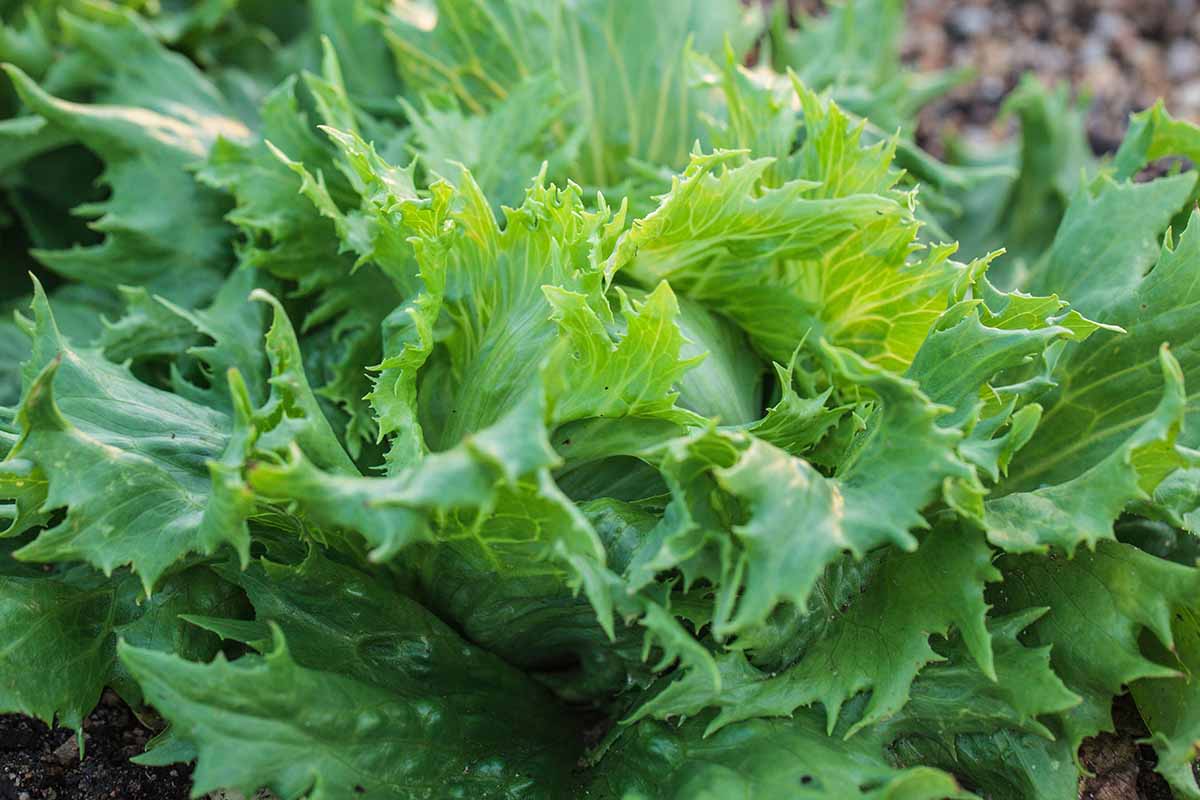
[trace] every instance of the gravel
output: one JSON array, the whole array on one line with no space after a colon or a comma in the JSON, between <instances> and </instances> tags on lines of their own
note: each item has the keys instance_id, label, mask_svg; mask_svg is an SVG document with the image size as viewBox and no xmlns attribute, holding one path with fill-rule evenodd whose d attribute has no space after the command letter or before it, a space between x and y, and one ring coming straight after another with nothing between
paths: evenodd
<instances>
[{"instance_id":1,"label":"gravel","mask_svg":"<svg viewBox=\"0 0 1200 800\"><path fill-rule=\"evenodd\" d=\"M971 67L977 78L932 106L922 117L920 139L936 144L945 128L977 139L982 132L995 137L1006 133L1006 126L995 122L1003 99L1025 72L1033 72L1048 82L1067 81L1081 97L1092 100L1087 129L1094 149L1101 153L1115 150L1126 128L1129 114L1153 104L1161 96L1174 116L1200 123L1200 0L1040 0L1036 2L965 0L909 0L909 20L904 49L905 59L915 68L926 70Z\"/></svg>"}]
</instances>

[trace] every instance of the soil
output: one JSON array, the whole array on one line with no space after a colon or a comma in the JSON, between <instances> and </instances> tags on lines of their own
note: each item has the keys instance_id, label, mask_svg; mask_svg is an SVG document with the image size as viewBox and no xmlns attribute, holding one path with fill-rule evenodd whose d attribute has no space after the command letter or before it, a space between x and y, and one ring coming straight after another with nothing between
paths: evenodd
<instances>
[{"instance_id":1,"label":"soil","mask_svg":"<svg viewBox=\"0 0 1200 800\"><path fill-rule=\"evenodd\" d=\"M1125 131L1129 114L1163 99L1174 116L1200 123L1200 0L915 0L909 0L909 17L904 49L905 60L920 70L970 67L977 78L928 108L922 118L917 137L936 151L941 134L948 128L968 138L1004 136L1009 126L995 123L1004 98L1025 74L1034 73L1048 83L1067 82L1080 97L1091 101L1087 130L1094 150L1101 154L1115 150Z\"/></svg>"},{"instance_id":2,"label":"soil","mask_svg":"<svg viewBox=\"0 0 1200 800\"><path fill-rule=\"evenodd\" d=\"M1116 730L1114 734L1104 734L1085 740L1080 749L1080 759L1092 775L1081 782L1079 800L1172 800L1173 794L1165 780L1154 771L1156 760L1153 748L1137 742L1149 735L1129 695L1123 695L1114 702L1113 714Z\"/></svg>"},{"instance_id":3,"label":"soil","mask_svg":"<svg viewBox=\"0 0 1200 800\"><path fill-rule=\"evenodd\" d=\"M144 751L145 742L153 735L113 693L106 693L98 706L84 723L84 758L80 759L74 734L64 729L51 729L39 722L15 715L0 715L0 800L187 800L190 790L190 768L180 765L156 768L141 767L128 760Z\"/></svg>"}]
</instances>

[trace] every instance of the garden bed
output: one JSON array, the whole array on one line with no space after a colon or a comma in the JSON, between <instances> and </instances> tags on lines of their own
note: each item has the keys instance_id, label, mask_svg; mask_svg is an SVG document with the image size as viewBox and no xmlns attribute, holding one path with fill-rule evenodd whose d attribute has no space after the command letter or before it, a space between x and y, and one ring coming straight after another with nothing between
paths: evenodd
<instances>
[{"instance_id":1,"label":"garden bed","mask_svg":"<svg viewBox=\"0 0 1200 800\"><path fill-rule=\"evenodd\" d=\"M940 153L947 134L971 140L997 140L1011 134L1013 122L1002 115L1004 99L1025 73L1034 72L1048 82L1067 81L1079 95L1092 98L1087 127L1091 147L1100 155L1116 150L1130 114L1162 96L1177 117L1200 120L1200 0L1072 1L967 3L944 0L911 0L905 58L923 71L972 67L977 76L922 112L917 137L931 152ZM130 763L154 734L110 691L83 724L84 754L80 753L73 733L18 716L0 716L0 800L175 800L190 795L190 768L183 766L148 768ZM1138 742L1148 734L1130 700L1122 696L1114 709L1117 731L1086 740L1079 755L1092 774L1080 783L1080 797L1098 800L1165 800L1172 795L1154 769L1154 751Z\"/></svg>"}]
</instances>

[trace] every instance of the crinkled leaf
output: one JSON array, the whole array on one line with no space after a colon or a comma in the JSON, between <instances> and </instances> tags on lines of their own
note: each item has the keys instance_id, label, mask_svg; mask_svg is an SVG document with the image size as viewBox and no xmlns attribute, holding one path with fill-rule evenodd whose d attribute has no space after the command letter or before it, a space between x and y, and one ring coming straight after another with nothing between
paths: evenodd
<instances>
[{"instance_id":1,"label":"crinkled leaf","mask_svg":"<svg viewBox=\"0 0 1200 800\"><path fill-rule=\"evenodd\" d=\"M145 598L140 580L125 572L106 580L78 569L50 576L0 577L0 633L5 645L0 650L0 710L28 714L49 723L81 730L83 719L96 704L105 685L115 685L129 702L139 704L141 695L137 685L115 659L118 637L143 647L207 659L217 652L217 638L180 620L180 614L235 614L242 608L240 594L206 568L195 568L170 576L153 596Z\"/></svg>"},{"instance_id":2,"label":"crinkled leaf","mask_svg":"<svg viewBox=\"0 0 1200 800\"><path fill-rule=\"evenodd\" d=\"M614 344L600 316L589 304L586 295L549 286L543 288L560 335L545 367L545 386L550 403L549 416L555 425L591 417L648 417L686 424L700 422L702 418L676 408L673 387L694 362L680 359L684 338L675 320L679 311L669 285L663 282L637 306L622 294L621 301L625 331L619 342Z\"/></svg>"},{"instance_id":3,"label":"crinkled leaf","mask_svg":"<svg viewBox=\"0 0 1200 800\"><path fill-rule=\"evenodd\" d=\"M388 478L368 478L331 474L321 471L299 452L293 451L283 464L259 462L247 471L251 485L265 497L291 501L320 524L358 531L368 540L374 558L385 561L410 543L430 538L432 522L447 513L460 511L468 516L490 511L500 484L514 485L517 481L557 463L557 456L546 438L542 421L544 412L536 394L531 394L491 427L466 439L455 449L428 456L419 463Z\"/></svg>"},{"instance_id":4,"label":"crinkled leaf","mask_svg":"<svg viewBox=\"0 0 1200 800\"><path fill-rule=\"evenodd\" d=\"M1157 262L1132 293L1124 293L1104 314L1102 321L1120 326L1129 333L1100 332L1062 354L1052 375L1060 386L1041 402L1047 408L1037 435L1015 459L1010 474L1009 489L1024 490L1064 482L1105 459L1135 429L1154 415L1163 395L1160 346L1169 343L1184 375L1194 374L1200 351L1193 346L1195 331L1190 312L1200 286L1194 277L1200 258L1200 216L1193 214L1189 226L1177 243L1168 240L1160 250ZM1181 438L1184 444L1193 443L1193 431Z\"/></svg>"},{"instance_id":5,"label":"crinkled leaf","mask_svg":"<svg viewBox=\"0 0 1200 800\"><path fill-rule=\"evenodd\" d=\"M1053 732L1039 720L1039 716L1064 712L1078 704L1080 698L1066 688L1050 666L1050 646L1026 648L1017 637L1046 613L1045 609L1032 608L1012 615L995 618L989 621L994 670L994 675L987 674L971 656L962 637L955 635L941 651L946 660L927 666L914 681L908 701L900 713L880 726L890 739L913 736L937 740L950 749L954 749L956 737L965 734L988 734L998 729L1031 733L1049 740L1053 739Z\"/></svg>"},{"instance_id":6,"label":"crinkled leaf","mask_svg":"<svg viewBox=\"0 0 1200 800\"><path fill-rule=\"evenodd\" d=\"M302 334L326 325L333 352L328 375L317 390L347 412L346 448L356 456L363 441L373 439L378 431L365 398L371 387L366 369L381 359L381 322L401 300L393 284L376 266L365 264L355 271L355 261L347 252L355 242L344 244L338 239L336 222L323 218L323 211L302 193L310 187L303 175L295 174L302 164L321 177L320 188L333 209L354 208L360 201L340 169L336 154L299 108L294 79L273 90L262 103L263 130L267 143L246 144L220 139L197 177L205 183L234 194L237 205L227 218L246 234L246 242L239 248L242 264L296 284L297 291L312 300L303 320Z\"/></svg>"},{"instance_id":7,"label":"crinkled leaf","mask_svg":"<svg viewBox=\"0 0 1200 800\"><path fill-rule=\"evenodd\" d=\"M270 394L265 405L255 415L263 434L257 445L265 449L278 448L285 442L291 442L318 466L338 473L355 475L359 473L346 453L320 407L308 382L296 336L286 312L280 302L264 290L255 289L250 298L269 304L273 310L273 322L266 335L266 350L271 365Z\"/></svg>"},{"instance_id":8,"label":"crinkled leaf","mask_svg":"<svg viewBox=\"0 0 1200 800\"><path fill-rule=\"evenodd\" d=\"M1173 665L1151 661L1138 641L1145 630L1169 648L1174 642L1170 621L1175 610L1192 607L1200 581L1200 571L1193 567L1174 564L1117 542L1099 542L1094 552L1080 550L1073 558L1032 556L1007 557L1000 562L1005 581L995 594L997 607L1005 612L1032 607L1049 607L1049 611L1032 626L1028 644L1051 645L1051 665L1067 687L1082 697L1082 703L1060 715L1064 730L1074 752L1083 738L1113 728L1110 713L1112 698L1134 680L1175 678L1179 675Z\"/></svg>"},{"instance_id":9,"label":"crinkled leaf","mask_svg":"<svg viewBox=\"0 0 1200 800\"><path fill-rule=\"evenodd\" d=\"M775 676L747 668L738 669L736 681L723 681L721 692L710 697L709 704L721 706L721 713L707 726L710 733L732 723L761 716L783 716L817 701L825 706L829 732L833 731L843 704L861 691L871 690L870 701L847 735L896 714L907 701L912 682L924 665L943 659L928 642L932 633L946 634L952 626L961 633L972 656L987 675L995 674L991 640L985 628L984 583L1001 577L991 564L991 552L982 538L967 531L940 528L929 535L914 554L893 551L859 597L851 599L824 633L801 654L797 663ZM663 707L658 714L666 716L677 711Z\"/></svg>"},{"instance_id":10,"label":"crinkled leaf","mask_svg":"<svg viewBox=\"0 0 1200 800\"><path fill-rule=\"evenodd\" d=\"M827 405L833 389L828 389L814 397L802 397L797 393L793 378L795 362L785 368L775 363L775 371L780 393L779 402L767 409L766 415L746 428L748 432L794 455L802 455L823 439L845 414L846 407L832 408Z\"/></svg>"},{"instance_id":11,"label":"crinkled leaf","mask_svg":"<svg viewBox=\"0 0 1200 800\"><path fill-rule=\"evenodd\" d=\"M1200 162L1200 128L1190 122L1173 118L1160 99L1152 107L1131 116L1129 128L1113 161L1117 179L1132 179L1139 170L1149 163L1167 156L1177 156L1189 159L1193 163Z\"/></svg>"},{"instance_id":12,"label":"crinkled leaf","mask_svg":"<svg viewBox=\"0 0 1200 800\"><path fill-rule=\"evenodd\" d=\"M6 68L23 100L32 110L97 153L107 163L102 179L111 189L111 198L100 203L80 205L76 212L98 219L92 225L106 237L101 245L37 252L37 256L57 273L99 286L148 285L174 298L198 299L215 286L217 273L226 266L229 231L221 221L222 207L219 198L198 185L187 170L205 156L219 134L235 140L249 138L249 129L235 117L208 79L182 56L170 52L154 41L135 18L126 16L101 24L73 17L66 18L81 47L96 61L95 69L107 76L97 105L77 104L51 96L16 66ZM157 197L157 203L141 202L147 195ZM190 221L181 227L181 217Z\"/></svg>"},{"instance_id":13,"label":"crinkled leaf","mask_svg":"<svg viewBox=\"0 0 1200 800\"><path fill-rule=\"evenodd\" d=\"M671 800L752 797L770 800L803 797L825 800L857 798L928 800L969 797L948 774L927 768L897 769L889 763L878 743L863 736L844 742L826 735L819 713L801 710L791 720L758 720L731 725L712 736L704 737L704 720L696 720L676 729L648 719L625 731L605 754L587 789L587 796L605 799Z\"/></svg>"},{"instance_id":14,"label":"crinkled leaf","mask_svg":"<svg viewBox=\"0 0 1200 800\"><path fill-rule=\"evenodd\" d=\"M250 544L245 525L246 502L219 479L218 463L227 449L244 449L244 436L234 436L235 418L140 383L127 369L107 362L98 351L73 348L59 332L40 286L34 302L33 356L25 367L27 387L19 416L22 436L9 457L31 460L49 483L44 509L66 508L66 518L20 550L18 557L36 561L84 560L107 572L130 563L149 590L172 564L190 552L212 552L226 542L244 555ZM248 426L244 407L235 427Z\"/></svg>"},{"instance_id":15,"label":"crinkled leaf","mask_svg":"<svg viewBox=\"0 0 1200 800\"><path fill-rule=\"evenodd\" d=\"M1160 178L1150 183L1116 182L1100 177L1093 186L1080 185L1072 197L1052 245L1027 280L1027 286L1037 294L1053 293L1066 298L1082 313L1105 322L1121 323L1110 312L1115 304L1126 302L1160 255L1161 235L1188 199L1196 183L1195 172ZM1119 220L1120 227L1114 230L1114 220Z\"/></svg>"},{"instance_id":16,"label":"crinkled leaf","mask_svg":"<svg viewBox=\"0 0 1200 800\"><path fill-rule=\"evenodd\" d=\"M493 655L463 641L456 632L415 601L401 594L398 581L329 560L314 548L300 565L289 566L261 560L242 573L227 569L221 572L244 589L256 613L255 637L266 630L266 640L248 642L268 653L271 649L270 624L278 627L287 638L290 655L302 666L338 674L390 691L405 692L432 681L447 695L494 691L501 700L489 707L495 721L519 730L525 722L550 728L564 724L561 711L541 687ZM233 634L232 620L222 626Z\"/></svg>"},{"instance_id":17,"label":"crinkled leaf","mask_svg":"<svg viewBox=\"0 0 1200 800\"><path fill-rule=\"evenodd\" d=\"M137 678L151 703L171 722L176 736L194 744L198 757L192 784L196 793L231 787L250 795L263 786L285 800L306 796L318 800L456 792L478 796L501 795L520 785L528 797L552 797L569 785L574 738L566 724L526 724L515 729L498 725L489 704L512 700L481 685L472 694L446 697L421 682L407 681L386 689L343 674L300 666L288 651L282 634L277 632L274 650L264 656L246 656L231 664L221 656L207 665L123 644L119 650L122 663Z\"/></svg>"}]
</instances>

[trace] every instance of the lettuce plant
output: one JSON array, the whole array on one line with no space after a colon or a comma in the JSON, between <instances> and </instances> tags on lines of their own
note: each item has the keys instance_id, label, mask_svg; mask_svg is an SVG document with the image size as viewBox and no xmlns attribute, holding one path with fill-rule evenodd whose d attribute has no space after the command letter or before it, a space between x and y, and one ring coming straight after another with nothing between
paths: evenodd
<instances>
[{"instance_id":1,"label":"lettuce plant","mask_svg":"<svg viewBox=\"0 0 1200 800\"><path fill-rule=\"evenodd\" d=\"M740 65L770 22L719 0L439 0L435 3L313 0L283 14L274 2L112 3L19 4L0 36L12 88L0 126L7 226L36 277L3 282L12 319L0 327L7 457L0 465L0 708L78 729L107 686L163 729L139 763L195 762L195 792L268 789L280 798L1076 798L1083 739L1113 729L1112 699L1129 690L1177 796L1200 798L1191 765L1200 731L1200 579L1194 535L1200 520L1194 385L1200 372L1200 223L1194 170L1136 180L1149 161L1200 152L1200 130L1156 107L1136 116L1119 154L1068 179L1038 170L1047 152L1076 151L1071 125L1038 126L1064 109L1031 88L1015 103L1026 125L1020 153L947 167L857 114L904 125L937 83L897 74L893 56L845 39L865 19L894 37L898 4L855 2L800 33L770 29L776 53L752 71ZM987 244L1006 236L1021 256L1014 267ZM970 233L974 257L958 259L952 230Z\"/></svg>"}]
</instances>

